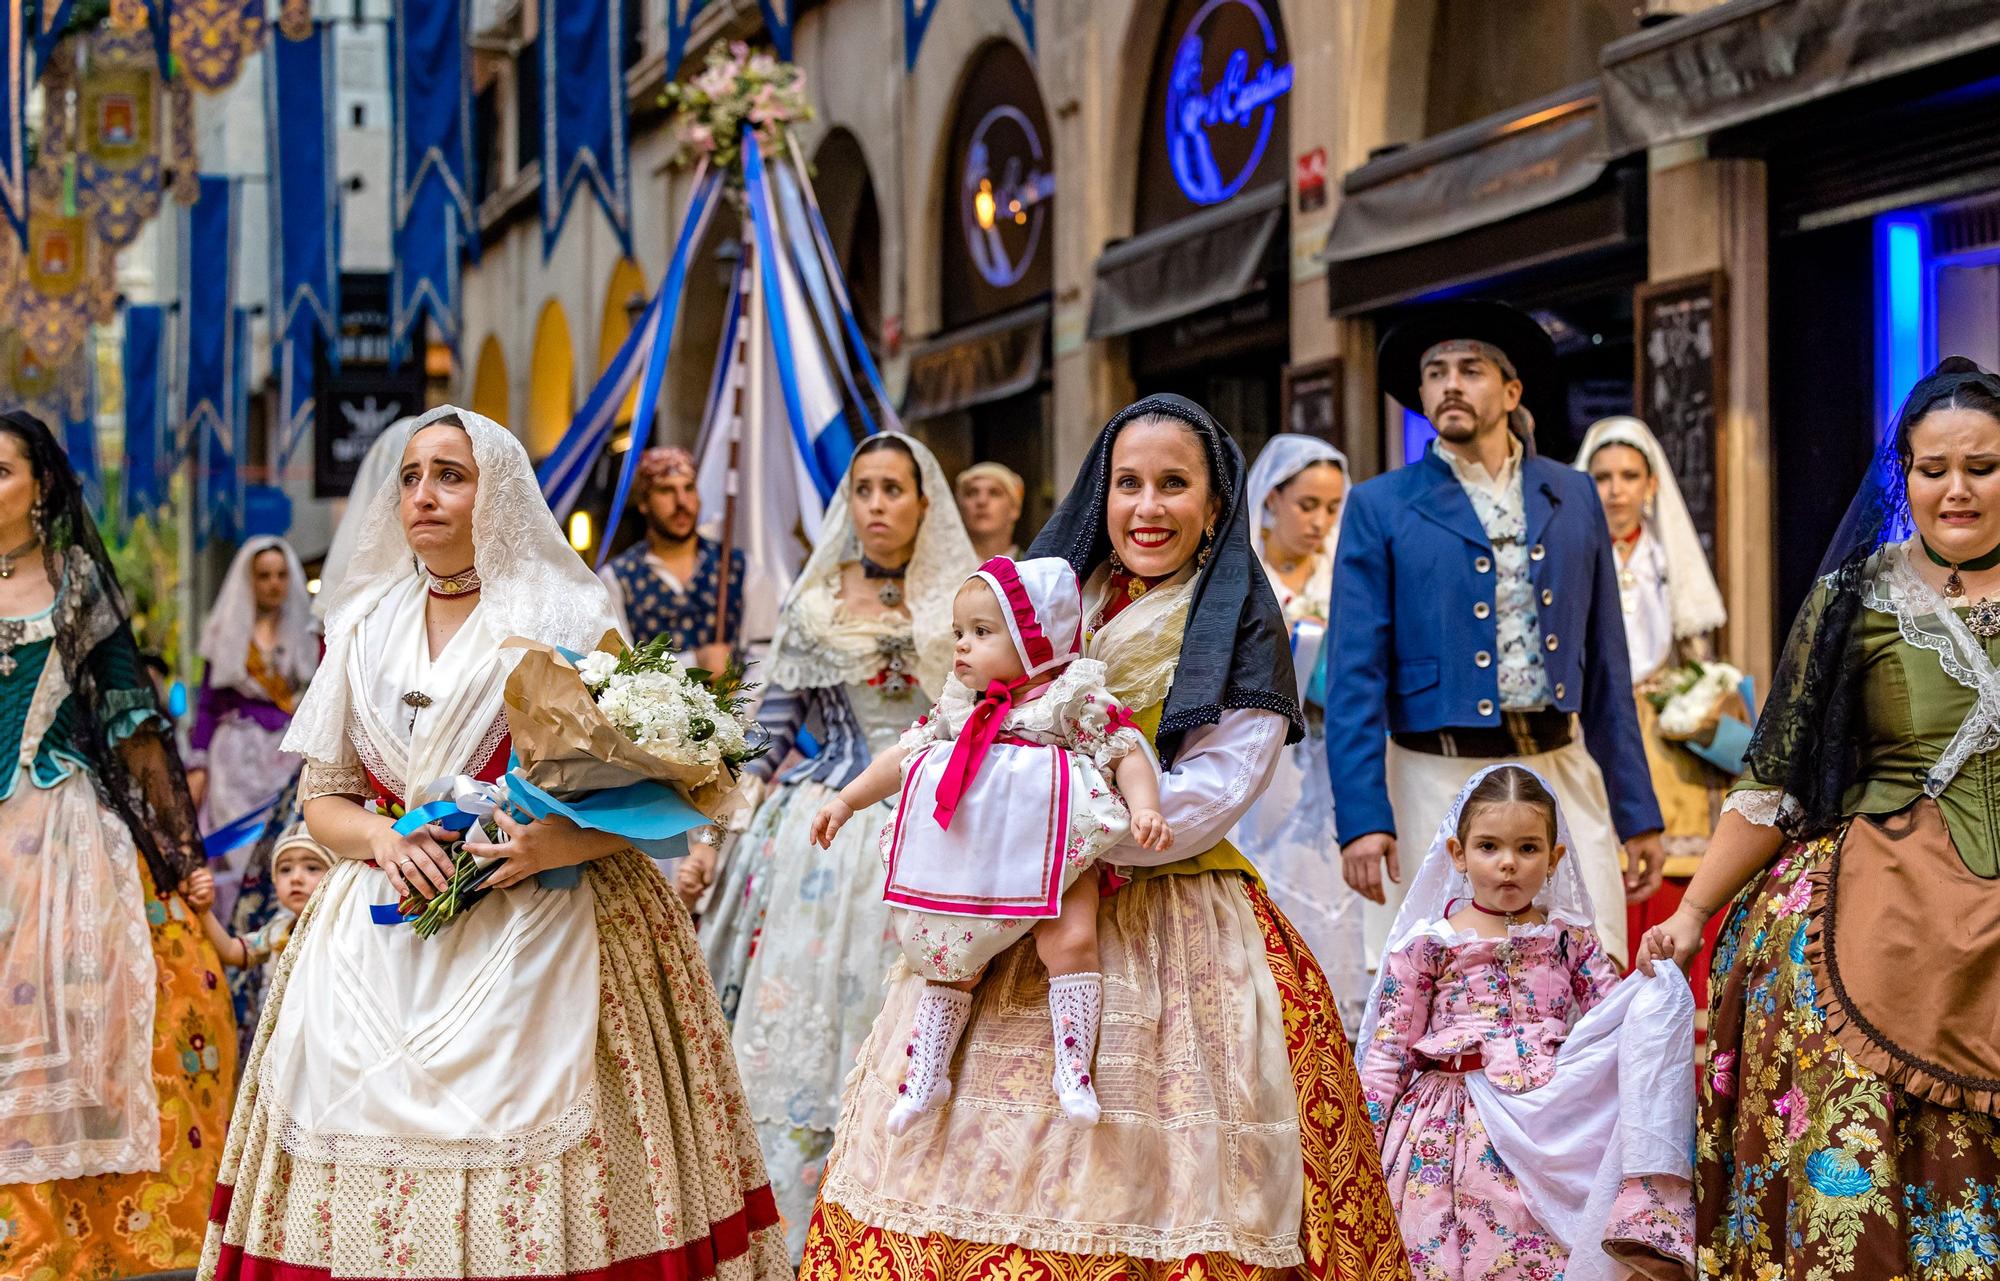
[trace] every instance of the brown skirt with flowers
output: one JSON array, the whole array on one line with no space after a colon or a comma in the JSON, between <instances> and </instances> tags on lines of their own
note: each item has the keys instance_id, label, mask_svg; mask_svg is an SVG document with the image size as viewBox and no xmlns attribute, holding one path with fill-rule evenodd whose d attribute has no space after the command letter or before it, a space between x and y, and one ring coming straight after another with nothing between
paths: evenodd
<instances>
[{"instance_id":1,"label":"brown skirt with flowers","mask_svg":"<svg viewBox=\"0 0 2000 1281\"><path fill-rule=\"evenodd\" d=\"M1702 1277L1754 1281L1776 1278L1903 1278L1907 1281L1952 1281L2000 1275L2000 1121L1988 1112L1930 1101L1904 1085L1932 1090L1913 1075L1878 1071L1886 1059L1847 1048L1856 1031L1842 1002L1828 989L1824 950L1829 878L1843 841L1875 857L1909 857L1886 851L1876 832L1851 838L1845 829L1788 846L1768 871L1743 891L1730 911L1715 950L1708 1064L1701 1074L1697 1170L1697 1237ZM1962 912L1932 922L1914 937L1885 917L1894 935L1858 919L1848 937L1835 937L1841 956L1860 966L1871 942L1885 950L1939 944L1928 970L1945 968L1943 935ZM1990 1030L1995 1012L1990 1008L1952 1013L1963 1026ZM1990 901L2000 899L2000 881L1960 887ZM1842 875L1834 901L1853 889Z\"/></svg>"}]
</instances>

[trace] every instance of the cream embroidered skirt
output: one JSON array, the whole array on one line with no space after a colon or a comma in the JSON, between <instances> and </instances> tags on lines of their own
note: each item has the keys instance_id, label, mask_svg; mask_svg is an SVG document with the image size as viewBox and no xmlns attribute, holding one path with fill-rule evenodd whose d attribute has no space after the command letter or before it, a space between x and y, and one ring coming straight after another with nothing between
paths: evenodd
<instances>
[{"instance_id":1,"label":"cream embroidered skirt","mask_svg":"<svg viewBox=\"0 0 2000 1281\"><path fill-rule=\"evenodd\" d=\"M312 930L319 903L309 905L279 963L226 1146L200 1278L426 1278L719 1276L724 1281L765 1281L789 1274L783 1238L721 1014L685 912L652 862L628 850L589 865L598 934L599 1004L595 1050L596 1114L580 1141L535 1163L483 1169L415 1168L306 1161L287 1153L277 1128L278 1109L259 1097L262 1061L284 999L300 936Z\"/></svg>"}]
</instances>

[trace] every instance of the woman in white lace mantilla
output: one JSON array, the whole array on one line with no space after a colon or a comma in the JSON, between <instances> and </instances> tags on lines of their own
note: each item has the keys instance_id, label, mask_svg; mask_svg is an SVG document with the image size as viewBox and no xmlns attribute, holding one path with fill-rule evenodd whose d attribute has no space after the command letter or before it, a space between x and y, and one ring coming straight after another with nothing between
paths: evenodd
<instances>
[{"instance_id":1,"label":"woman in white lace mantilla","mask_svg":"<svg viewBox=\"0 0 2000 1281\"><path fill-rule=\"evenodd\" d=\"M1616 416L1597 421L1586 435L1575 464L1594 478L1617 556L1619 589L1638 716L1654 790L1663 813L1668 878L1684 883L1708 844L1730 777L1660 733L1660 714L1650 697L1686 660L1707 661L1715 634L1727 621L1726 609L1695 525L1663 448L1647 425L1635 417ZM1641 907L1635 916L1659 920L1664 902Z\"/></svg>"},{"instance_id":2,"label":"woman in white lace mantilla","mask_svg":"<svg viewBox=\"0 0 2000 1281\"><path fill-rule=\"evenodd\" d=\"M1344 1029L1356 1027L1371 984L1362 911L1364 900L1346 883L1333 830L1333 802L1326 756L1323 644L1329 619L1332 572L1348 478L1346 456L1326 442L1303 434L1285 433L1272 437L1250 470L1245 493L1253 548L1279 602L1290 639L1307 736L1281 752L1269 783L1234 829L1232 839L1262 875L1273 901L1297 928L1321 966L1334 993Z\"/></svg>"},{"instance_id":3,"label":"woman in white lace mantilla","mask_svg":"<svg viewBox=\"0 0 2000 1281\"><path fill-rule=\"evenodd\" d=\"M201 656L206 661L187 762L190 787L202 812L204 830L211 833L265 807L285 789L301 766L300 758L281 749L290 720L319 662L319 628L296 551L282 538L263 536L247 539L234 557L202 631ZM227 920L255 843L245 842L229 852L216 878L218 917Z\"/></svg>"},{"instance_id":4,"label":"woman in white lace mantilla","mask_svg":"<svg viewBox=\"0 0 2000 1281\"><path fill-rule=\"evenodd\" d=\"M435 938L419 938L392 909L409 889L431 890L448 868L435 829L405 839L388 818L423 784L455 775L496 778L509 758L501 694L519 651L499 648L511 636L587 650L612 626L605 592L567 545L539 493L525 450L499 425L447 406L409 424L398 471L368 501L349 571L327 613L328 655L285 743L308 759L302 797L312 833L340 859L298 921L271 986L226 1149L201 1274L205 1280L297 1272L348 1277L597 1277L621 1270L708 1271L733 1281L774 1277L785 1268L776 1216L720 1016L683 908L650 860L611 837L557 821L512 826L504 887ZM530 873L582 863L588 870L575 889L544 889Z\"/></svg>"},{"instance_id":5,"label":"woman in white lace mantilla","mask_svg":"<svg viewBox=\"0 0 2000 1281\"><path fill-rule=\"evenodd\" d=\"M773 737L773 750L750 771L776 783L735 844L704 925L704 951L734 1025L734 1044L796 1260L840 1105L842 1086L879 1005L881 985L899 951L882 898L883 868L875 836L890 814L886 803L863 810L824 851L810 844L811 821L822 805L898 738L941 692L951 665L950 600L977 564L944 473L929 449L910 437L885 432L862 443L827 509L818 543L781 609L759 721ZM817 753L777 774L804 730L817 742Z\"/></svg>"}]
</instances>

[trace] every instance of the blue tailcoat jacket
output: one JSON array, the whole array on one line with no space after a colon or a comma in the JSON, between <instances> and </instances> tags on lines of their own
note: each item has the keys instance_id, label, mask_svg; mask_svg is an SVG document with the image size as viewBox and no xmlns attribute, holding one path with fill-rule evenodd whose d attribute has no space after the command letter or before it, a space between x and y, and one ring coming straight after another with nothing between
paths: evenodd
<instances>
[{"instance_id":1,"label":"blue tailcoat jacket","mask_svg":"<svg viewBox=\"0 0 2000 1281\"><path fill-rule=\"evenodd\" d=\"M1387 734L1500 725L1493 546L1450 465L1432 450L1421 460L1355 486L1346 504L1333 580L1325 725L1338 839L1344 844L1372 832L1396 832L1383 769ZM1637 722L1613 547L1592 479L1565 465L1530 455L1520 460L1532 580L1545 647L1542 655L1555 709L1580 715L1585 742L1606 781L1614 827L1622 840L1663 827Z\"/></svg>"}]
</instances>

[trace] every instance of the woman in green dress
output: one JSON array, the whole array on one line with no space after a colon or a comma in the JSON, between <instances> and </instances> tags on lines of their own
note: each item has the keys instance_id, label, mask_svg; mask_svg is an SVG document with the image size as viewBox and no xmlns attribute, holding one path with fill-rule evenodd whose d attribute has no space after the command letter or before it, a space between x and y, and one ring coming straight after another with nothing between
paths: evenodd
<instances>
[{"instance_id":1,"label":"woman in green dress","mask_svg":"<svg viewBox=\"0 0 2000 1281\"><path fill-rule=\"evenodd\" d=\"M1954 356L1918 384L1839 534L1789 640L1741 782L1729 800L1708 853L1674 916L1644 936L1638 963L1690 957L1711 914L1729 911L1715 953L1708 1068L1701 1074L1697 1235L1703 1277L1967 1279L2000 1271L2000 851L2000 425L2000 378Z\"/></svg>"}]
</instances>

